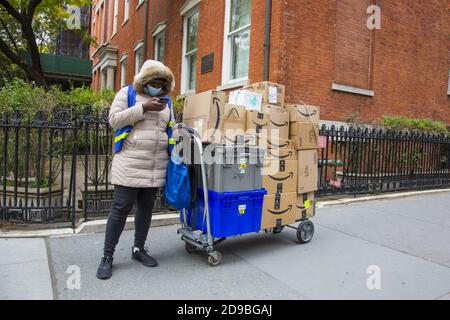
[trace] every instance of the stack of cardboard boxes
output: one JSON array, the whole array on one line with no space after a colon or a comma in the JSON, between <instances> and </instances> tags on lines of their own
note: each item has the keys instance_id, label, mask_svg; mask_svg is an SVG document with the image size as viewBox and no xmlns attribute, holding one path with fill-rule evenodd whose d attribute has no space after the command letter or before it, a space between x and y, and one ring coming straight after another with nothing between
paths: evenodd
<instances>
[{"instance_id":1,"label":"stack of cardboard boxes","mask_svg":"<svg viewBox=\"0 0 450 320\"><path fill-rule=\"evenodd\" d=\"M204 143L221 144L257 145L265 150L265 164L263 172L262 183L267 192L264 201L262 224L261 229L265 230L292 224L302 219L311 218L314 214L314 192L317 188L317 148L319 124L319 109L315 107L296 105L285 106L285 86L269 82L263 82L246 86L241 90L230 93L227 104L225 92L215 91L210 91L186 98L183 121L187 125L196 129L201 136Z\"/></svg>"},{"instance_id":2,"label":"stack of cardboard boxes","mask_svg":"<svg viewBox=\"0 0 450 320\"><path fill-rule=\"evenodd\" d=\"M318 153L319 129L320 111L318 107L303 105L288 105L287 109L290 115L290 138L295 141L297 151L298 163L298 195L297 207L300 211L300 219L308 219L315 216L314 193L317 189L318 183Z\"/></svg>"}]
</instances>

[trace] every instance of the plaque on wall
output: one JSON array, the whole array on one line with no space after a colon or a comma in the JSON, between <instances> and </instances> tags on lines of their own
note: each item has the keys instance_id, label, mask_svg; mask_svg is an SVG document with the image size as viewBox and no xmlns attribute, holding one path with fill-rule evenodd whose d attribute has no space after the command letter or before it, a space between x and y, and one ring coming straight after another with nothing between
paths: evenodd
<instances>
[{"instance_id":1,"label":"plaque on wall","mask_svg":"<svg viewBox=\"0 0 450 320\"><path fill-rule=\"evenodd\" d=\"M212 53L202 57L201 64L201 74L203 74L208 73L213 71L214 63L214 53Z\"/></svg>"}]
</instances>

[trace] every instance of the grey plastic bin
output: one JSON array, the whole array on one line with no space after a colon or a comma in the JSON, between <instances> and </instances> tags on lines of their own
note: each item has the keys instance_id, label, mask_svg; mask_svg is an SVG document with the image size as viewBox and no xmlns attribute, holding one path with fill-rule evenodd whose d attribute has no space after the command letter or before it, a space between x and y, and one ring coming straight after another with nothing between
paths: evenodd
<instances>
[{"instance_id":1,"label":"grey plastic bin","mask_svg":"<svg viewBox=\"0 0 450 320\"><path fill-rule=\"evenodd\" d=\"M264 162L265 149L254 146L230 146L216 145L211 157L206 156L206 169L207 173L208 189L217 192L233 192L257 190L262 188L262 179L261 175ZM202 188L200 165L194 164L198 186Z\"/></svg>"}]
</instances>

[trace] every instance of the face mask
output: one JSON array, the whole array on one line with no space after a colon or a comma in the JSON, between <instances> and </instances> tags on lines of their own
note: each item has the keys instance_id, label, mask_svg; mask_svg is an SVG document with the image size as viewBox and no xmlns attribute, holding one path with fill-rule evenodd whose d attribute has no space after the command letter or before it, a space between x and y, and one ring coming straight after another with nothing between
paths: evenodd
<instances>
[{"instance_id":1,"label":"face mask","mask_svg":"<svg viewBox=\"0 0 450 320\"><path fill-rule=\"evenodd\" d=\"M146 85L147 91L147 92L150 96L155 97L159 95L162 91L162 88L155 88L149 85Z\"/></svg>"}]
</instances>

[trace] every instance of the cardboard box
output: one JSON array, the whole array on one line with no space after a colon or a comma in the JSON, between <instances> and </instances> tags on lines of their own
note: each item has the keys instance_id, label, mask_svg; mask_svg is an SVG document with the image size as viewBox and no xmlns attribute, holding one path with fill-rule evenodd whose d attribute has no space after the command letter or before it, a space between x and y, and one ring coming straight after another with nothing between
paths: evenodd
<instances>
[{"instance_id":1,"label":"cardboard box","mask_svg":"<svg viewBox=\"0 0 450 320\"><path fill-rule=\"evenodd\" d=\"M203 93L187 97L185 103L183 113L183 122L187 125L197 130L201 137L203 142L209 143L220 142L222 137L221 131L222 132L225 98L225 93L220 91L211 90Z\"/></svg>"},{"instance_id":2,"label":"cardboard box","mask_svg":"<svg viewBox=\"0 0 450 320\"><path fill-rule=\"evenodd\" d=\"M239 145L258 146L258 141L259 143L258 136L255 134L249 134L237 135L233 137L232 134L229 136L227 136L227 132L225 132L223 137L222 138L221 144L232 145Z\"/></svg>"},{"instance_id":3,"label":"cardboard box","mask_svg":"<svg viewBox=\"0 0 450 320\"><path fill-rule=\"evenodd\" d=\"M263 178L262 180L263 186L267 191L268 194L295 192L297 191L297 187L298 167L297 160L275 160L271 161L267 161L264 166L262 170Z\"/></svg>"},{"instance_id":4,"label":"cardboard box","mask_svg":"<svg viewBox=\"0 0 450 320\"><path fill-rule=\"evenodd\" d=\"M262 105L263 101L263 97L261 93L240 89L242 90L237 90L230 92L229 98L228 102L231 104L244 106L248 110L253 110L259 112L261 112Z\"/></svg>"},{"instance_id":5,"label":"cardboard box","mask_svg":"<svg viewBox=\"0 0 450 320\"><path fill-rule=\"evenodd\" d=\"M298 218L302 220L309 219L313 218L315 215L315 196L314 192L309 192L311 193L306 193L298 195L296 207L298 211Z\"/></svg>"},{"instance_id":6,"label":"cardboard box","mask_svg":"<svg viewBox=\"0 0 450 320\"><path fill-rule=\"evenodd\" d=\"M303 105L286 105L286 108L290 114L290 122L319 122L320 120L320 108L315 106Z\"/></svg>"},{"instance_id":7,"label":"cardboard box","mask_svg":"<svg viewBox=\"0 0 450 320\"><path fill-rule=\"evenodd\" d=\"M265 155L264 159L267 161L280 160L297 160L297 153L295 150L291 149L287 149L283 148L284 149L273 148L275 149L267 149Z\"/></svg>"},{"instance_id":8,"label":"cardboard box","mask_svg":"<svg viewBox=\"0 0 450 320\"><path fill-rule=\"evenodd\" d=\"M318 148L319 132L319 122L291 122L290 138L295 141L295 143L297 150L303 150L316 149Z\"/></svg>"},{"instance_id":9,"label":"cardboard box","mask_svg":"<svg viewBox=\"0 0 450 320\"><path fill-rule=\"evenodd\" d=\"M267 132L268 131L269 123L269 115L265 113L255 111L251 110L247 110L246 123L246 133L249 134L259 134L263 132Z\"/></svg>"},{"instance_id":10,"label":"cardboard box","mask_svg":"<svg viewBox=\"0 0 450 320\"><path fill-rule=\"evenodd\" d=\"M298 164L298 193L301 194L316 191L318 188L318 154L317 150L302 150L297 152Z\"/></svg>"},{"instance_id":11,"label":"cardboard box","mask_svg":"<svg viewBox=\"0 0 450 320\"><path fill-rule=\"evenodd\" d=\"M246 121L246 112L245 107L235 105L225 104L224 109L223 121L222 130L222 134L225 142L228 141L235 141L237 136L241 136L245 135Z\"/></svg>"},{"instance_id":12,"label":"cardboard box","mask_svg":"<svg viewBox=\"0 0 450 320\"><path fill-rule=\"evenodd\" d=\"M295 150L295 142L294 140L286 139L279 139L267 136L264 135L265 130L260 136L259 141L259 146L263 148L270 149L288 149Z\"/></svg>"},{"instance_id":13,"label":"cardboard box","mask_svg":"<svg viewBox=\"0 0 450 320\"><path fill-rule=\"evenodd\" d=\"M299 211L297 208L297 199L298 195L294 192L295 193L285 193L268 195L264 197L264 201L262 217L262 221L261 230L265 230L288 225L293 224L299 220Z\"/></svg>"},{"instance_id":14,"label":"cardboard box","mask_svg":"<svg viewBox=\"0 0 450 320\"><path fill-rule=\"evenodd\" d=\"M275 138L282 139L289 139L289 131L290 117L289 113L286 109L279 107L272 107L264 110L269 114L269 118L268 135Z\"/></svg>"},{"instance_id":15,"label":"cardboard box","mask_svg":"<svg viewBox=\"0 0 450 320\"><path fill-rule=\"evenodd\" d=\"M284 107L285 97L285 86L278 84L270 82L259 82L261 83L256 83L245 86L244 89L250 90L262 94L263 103L275 105L282 107Z\"/></svg>"}]
</instances>

